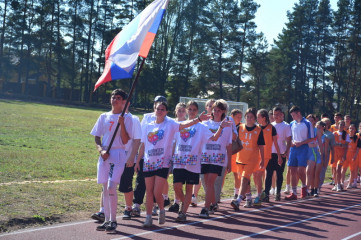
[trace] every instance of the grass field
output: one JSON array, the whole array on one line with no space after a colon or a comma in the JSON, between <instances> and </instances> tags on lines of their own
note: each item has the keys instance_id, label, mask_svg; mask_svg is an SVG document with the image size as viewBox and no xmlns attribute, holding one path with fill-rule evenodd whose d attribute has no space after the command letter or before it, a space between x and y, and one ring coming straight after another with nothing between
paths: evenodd
<instances>
[{"instance_id":1,"label":"grass field","mask_svg":"<svg viewBox=\"0 0 361 240\"><path fill-rule=\"evenodd\" d=\"M95 183L98 154L94 146L94 138L89 134L100 113L110 109L97 109L77 108L66 106L57 106L19 101L0 99L0 212L0 232L22 228L30 225L54 223L87 218L99 208L99 195L102 188ZM230 197L233 193L233 175L228 173L223 191L224 196ZM119 206L124 206L123 196L119 196ZM202 189L200 195L201 200L205 194ZM173 199L172 186L169 195ZM170 176L169 182L173 181Z\"/></svg>"}]
</instances>

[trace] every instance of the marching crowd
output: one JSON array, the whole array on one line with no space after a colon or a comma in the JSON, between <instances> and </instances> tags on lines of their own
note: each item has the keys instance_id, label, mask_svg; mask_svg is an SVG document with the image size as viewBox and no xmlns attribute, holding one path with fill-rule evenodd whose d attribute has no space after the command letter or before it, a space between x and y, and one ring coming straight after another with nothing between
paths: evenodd
<instances>
[{"instance_id":1,"label":"marching crowd","mask_svg":"<svg viewBox=\"0 0 361 240\"><path fill-rule=\"evenodd\" d=\"M114 232L117 226L116 217L118 201L117 189L124 194L126 203L123 219L130 219L135 216L140 216L140 206L143 202L145 193L146 218L143 227L149 227L153 225L152 215L158 215L158 224L165 224L166 206L170 205L168 211L178 213L176 222L186 222L189 205L196 206L198 192L202 184L205 191L205 203L199 215L202 218L207 218L218 209L222 189L226 174L232 172L234 177L234 198L230 204L236 211L242 206L247 208L261 206L262 202L269 202L271 195L275 194L275 201L281 201L281 191L285 166L287 165L285 200L289 201L309 197L318 197L325 179L325 174L328 166L332 166L333 190L338 191L357 187L358 172L361 167L361 137L349 115L343 116L339 112L334 115L335 124L331 125L330 117L323 113L320 121L312 113L304 118L299 107L294 106L288 111L294 120L289 124L284 121L284 111L277 106L271 110L249 108L244 114L238 109L233 109L228 117L228 103L222 99L206 101L206 112L198 113L198 105L194 100L187 103L178 103L175 110L175 120L167 116L169 110L166 98L158 95L154 100L154 112L145 114L141 122L126 109L126 114L121 116L128 97L127 93L120 89L115 89L111 95L111 111L101 114L91 132L95 139L96 147L100 155L98 160L97 183L103 185L100 201L100 211L93 214L91 218L103 222L95 229L99 231ZM167 181L169 174L173 174L174 202L171 206L168 195L169 186ZM116 133L111 150L107 150L118 122L121 128ZM348 185L344 187L345 173L349 168L351 173ZM252 196L250 185L252 175L257 195ZM297 185L301 180L301 195L297 195ZM134 192L132 185L135 172L137 173ZM245 123L240 122L244 116Z\"/></svg>"}]
</instances>

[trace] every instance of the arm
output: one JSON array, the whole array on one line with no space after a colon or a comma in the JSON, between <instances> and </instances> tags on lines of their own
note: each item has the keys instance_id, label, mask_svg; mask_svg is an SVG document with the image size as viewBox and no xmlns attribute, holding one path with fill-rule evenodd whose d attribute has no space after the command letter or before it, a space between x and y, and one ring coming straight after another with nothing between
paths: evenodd
<instances>
[{"instance_id":1,"label":"arm","mask_svg":"<svg viewBox=\"0 0 361 240\"><path fill-rule=\"evenodd\" d=\"M185 121L179 124L179 131L185 128L187 128L199 122L201 122L209 119L210 118L210 114L205 114L204 110L199 116L199 117L192 120Z\"/></svg>"},{"instance_id":2,"label":"arm","mask_svg":"<svg viewBox=\"0 0 361 240\"><path fill-rule=\"evenodd\" d=\"M273 136L272 139L278 156L278 164L281 166L283 162L280 152L280 151L277 139L277 135L275 136Z\"/></svg>"},{"instance_id":3,"label":"arm","mask_svg":"<svg viewBox=\"0 0 361 240\"><path fill-rule=\"evenodd\" d=\"M136 172L137 172L141 169L139 167L140 163L140 160L143 158L145 149L144 143L141 143L139 150L139 151L135 167L134 167Z\"/></svg>"},{"instance_id":4,"label":"arm","mask_svg":"<svg viewBox=\"0 0 361 240\"><path fill-rule=\"evenodd\" d=\"M132 148L131 153L130 152L128 159L127 157L126 167L130 167L133 166L135 157L140 145L140 139L134 139L132 144Z\"/></svg>"},{"instance_id":5,"label":"arm","mask_svg":"<svg viewBox=\"0 0 361 240\"><path fill-rule=\"evenodd\" d=\"M286 151L283 153L284 157L288 157L291 145L292 145L292 136L288 136L290 137L287 137L286 142Z\"/></svg>"},{"instance_id":6,"label":"arm","mask_svg":"<svg viewBox=\"0 0 361 240\"><path fill-rule=\"evenodd\" d=\"M99 136L95 136L95 142L97 151L99 152L104 161L106 161L108 159L109 155L110 154L106 153L107 151L102 148L101 138Z\"/></svg>"},{"instance_id":7,"label":"arm","mask_svg":"<svg viewBox=\"0 0 361 240\"><path fill-rule=\"evenodd\" d=\"M119 116L118 123L119 123L121 127L120 134L121 139L123 144L127 144L130 138L126 130L125 124L124 121L124 116Z\"/></svg>"},{"instance_id":8,"label":"arm","mask_svg":"<svg viewBox=\"0 0 361 240\"><path fill-rule=\"evenodd\" d=\"M305 140L301 142L300 142L293 144L297 147L299 147L305 144L307 144L315 140L314 138L310 138Z\"/></svg>"},{"instance_id":9,"label":"arm","mask_svg":"<svg viewBox=\"0 0 361 240\"><path fill-rule=\"evenodd\" d=\"M218 129L217 128L217 132L211 137L210 136L210 140L215 141L217 141L221 134L224 127L228 127L232 125L230 125L231 122L230 121L226 121L226 119L224 119L221 123Z\"/></svg>"},{"instance_id":10,"label":"arm","mask_svg":"<svg viewBox=\"0 0 361 240\"><path fill-rule=\"evenodd\" d=\"M232 144L228 144L226 147L227 151L227 156L228 160L227 165L227 169L228 173L231 172L231 167L232 151Z\"/></svg>"}]
</instances>

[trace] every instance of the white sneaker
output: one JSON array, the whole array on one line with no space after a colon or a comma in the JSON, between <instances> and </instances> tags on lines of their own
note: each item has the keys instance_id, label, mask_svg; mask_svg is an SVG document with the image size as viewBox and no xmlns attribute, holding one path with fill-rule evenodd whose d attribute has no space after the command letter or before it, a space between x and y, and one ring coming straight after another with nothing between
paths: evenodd
<instances>
[{"instance_id":1,"label":"white sneaker","mask_svg":"<svg viewBox=\"0 0 361 240\"><path fill-rule=\"evenodd\" d=\"M193 194L191 201L191 206L196 207L197 205L197 196L196 198Z\"/></svg>"},{"instance_id":2,"label":"white sneaker","mask_svg":"<svg viewBox=\"0 0 361 240\"><path fill-rule=\"evenodd\" d=\"M337 190L337 186L336 185L330 190L335 191Z\"/></svg>"},{"instance_id":3,"label":"white sneaker","mask_svg":"<svg viewBox=\"0 0 361 240\"><path fill-rule=\"evenodd\" d=\"M147 215L145 221L143 225L143 227L151 227L153 225L152 222L152 216L151 215Z\"/></svg>"},{"instance_id":4,"label":"white sneaker","mask_svg":"<svg viewBox=\"0 0 361 240\"><path fill-rule=\"evenodd\" d=\"M291 187L286 185L286 187L284 191L285 194L290 194L290 192L291 188L290 190Z\"/></svg>"},{"instance_id":5,"label":"white sneaker","mask_svg":"<svg viewBox=\"0 0 361 240\"><path fill-rule=\"evenodd\" d=\"M341 192L342 191L341 184L338 184L336 190L337 192Z\"/></svg>"},{"instance_id":6,"label":"white sneaker","mask_svg":"<svg viewBox=\"0 0 361 240\"><path fill-rule=\"evenodd\" d=\"M275 193L275 189L273 188L271 188L269 193L270 195L274 195Z\"/></svg>"},{"instance_id":7,"label":"white sneaker","mask_svg":"<svg viewBox=\"0 0 361 240\"><path fill-rule=\"evenodd\" d=\"M158 206L154 206L152 211L152 215L156 216L157 214L158 216Z\"/></svg>"},{"instance_id":8,"label":"white sneaker","mask_svg":"<svg viewBox=\"0 0 361 240\"><path fill-rule=\"evenodd\" d=\"M160 224L164 224L165 222L165 209L161 210L160 209L158 216L158 223Z\"/></svg>"}]
</instances>

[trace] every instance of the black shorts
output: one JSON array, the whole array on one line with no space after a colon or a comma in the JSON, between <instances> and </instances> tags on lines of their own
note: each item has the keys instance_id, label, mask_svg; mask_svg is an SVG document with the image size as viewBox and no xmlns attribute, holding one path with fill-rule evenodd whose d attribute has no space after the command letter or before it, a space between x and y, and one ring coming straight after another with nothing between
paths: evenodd
<instances>
[{"instance_id":1,"label":"black shorts","mask_svg":"<svg viewBox=\"0 0 361 240\"><path fill-rule=\"evenodd\" d=\"M132 167L125 167L122 175L120 181L119 188L118 188L120 192L124 193L128 193L133 191L132 184L133 183L134 167L135 163Z\"/></svg>"},{"instance_id":2,"label":"black shorts","mask_svg":"<svg viewBox=\"0 0 361 240\"><path fill-rule=\"evenodd\" d=\"M157 176L167 179L168 175L169 168L162 168L154 171L144 172L143 173L144 178L150 177Z\"/></svg>"},{"instance_id":3,"label":"black shorts","mask_svg":"<svg viewBox=\"0 0 361 240\"><path fill-rule=\"evenodd\" d=\"M195 185L199 184L199 182L200 174L189 171L185 169L180 168L177 168L173 169L173 183L177 183L181 182L182 184L186 184Z\"/></svg>"},{"instance_id":4,"label":"black shorts","mask_svg":"<svg viewBox=\"0 0 361 240\"><path fill-rule=\"evenodd\" d=\"M222 174L223 167L218 165L208 164L201 164L201 174L214 173L215 173L219 176L223 175Z\"/></svg>"}]
</instances>

